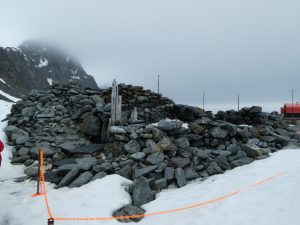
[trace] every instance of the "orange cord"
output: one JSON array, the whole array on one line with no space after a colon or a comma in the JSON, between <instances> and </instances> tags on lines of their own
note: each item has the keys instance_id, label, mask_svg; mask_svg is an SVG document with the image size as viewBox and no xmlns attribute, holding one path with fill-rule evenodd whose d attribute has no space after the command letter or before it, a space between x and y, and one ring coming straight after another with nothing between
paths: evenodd
<instances>
[{"instance_id":1,"label":"orange cord","mask_svg":"<svg viewBox=\"0 0 300 225\"><path fill-rule=\"evenodd\" d=\"M164 215L178 212L200 207L218 202L232 197L237 195L241 193L242 190L238 190L234 192L228 194L214 199L203 202L190 205L180 208L149 213L145 214L138 214L126 216L107 217L75 218L68 218L58 217L54 218L51 212L47 195L46 187L44 179L44 162L43 164L44 158L43 152L42 150L40 159L41 161L41 171L40 175L42 194L40 194L44 196L45 202L49 217L55 221L105 221L117 219L127 219L147 217L155 216L160 215ZM260 181L254 183L248 187L253 188L271 181L277 178L287 174L289 172L282 172L275 175Z\"/></svg>"}]
</instances>

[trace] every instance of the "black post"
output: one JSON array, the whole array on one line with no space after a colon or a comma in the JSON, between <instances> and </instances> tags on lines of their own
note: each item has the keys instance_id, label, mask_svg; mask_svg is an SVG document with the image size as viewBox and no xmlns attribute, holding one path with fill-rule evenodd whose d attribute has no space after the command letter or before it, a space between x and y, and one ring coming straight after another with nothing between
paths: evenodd
<instances>
[{"instance_id":1,"label":"black post","mask_svg":"<svg viewBox=\"0 0 300 225\"><path fill-rule=\"evenodd\" d=\"M49 218L48 220L48 224L46 225L54 225L54 219L53 218Z\"/></svg>"},{"instance_id":2,"label":"black post","mask_svg":"<svg viewBox=\"0 0 300 225\"><path fill-rule=\"evenodd\" d=\"M35 194L39 195L40 193L40 189L39 191L40 185L40 177L41 173L40 175L41 161L41 150L39 150L39 158L38 169L38 173L37 188L37 193Z\"/></svg>"}]
</instances>

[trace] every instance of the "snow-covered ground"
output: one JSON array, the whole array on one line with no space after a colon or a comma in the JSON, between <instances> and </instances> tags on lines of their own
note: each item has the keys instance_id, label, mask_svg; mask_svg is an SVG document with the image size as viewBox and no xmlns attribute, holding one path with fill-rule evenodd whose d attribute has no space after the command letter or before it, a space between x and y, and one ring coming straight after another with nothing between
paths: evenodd
<instances>
[{"instance_id":1,"label":"snow-covered ground","mask_svg":"<svg viewBox=\"0 0 300 225\"><path fill-rule=\"evenodd\" d=\"M20 99L14 97L0 90L0 94L5 97L15 102L19 101ZM2 114L2 110L1 108L1 112ZM4 109L3 110L4 112Z\"/></svg>"},{"instance_id":2,"label":"snow-covered ground","mask_svg":"<svg viewBox=\"0 0 300 225\"><path fill-rule=\"evenodd\" d=\"M300 175L300 149L290 149L277 152L267 159L255 162L249 165L237 168L220 175L213 176L203 182L195 181L182 188L166 190L157 195L156 200L143 206L147 213L185 207L185 206L210 200L238 190L242 190L239 194L215 203L175 213L144 218L139 225L182 225L186 224L197 225L219 224L226 225L283 225L298 225L300 220ZM82 187L73 189L64 188L59 190L53 189L53 185L47 184L49 203L54 217L110 217L113 211L129 203L130 199L123 187L131 182L115 174L90 183ZM9 162L9 149L7 145L3 154L3 164L0 170L0 225L45 225L48 217L43 197L34 198L30 196L36 191L36 183L29 181L15 183L11 178L23 176L22 166L12 166ZM55 224L77 225L122 224L114 220L109 221L56 221ZM289 173L253 188L248 188L251 184L285 171ZM1 106L0 119L4 118L9 111L11 104L0 101ZM1 123L0 139L5 138L2 130L7 124Z\"/></svg>"}]
</instances>

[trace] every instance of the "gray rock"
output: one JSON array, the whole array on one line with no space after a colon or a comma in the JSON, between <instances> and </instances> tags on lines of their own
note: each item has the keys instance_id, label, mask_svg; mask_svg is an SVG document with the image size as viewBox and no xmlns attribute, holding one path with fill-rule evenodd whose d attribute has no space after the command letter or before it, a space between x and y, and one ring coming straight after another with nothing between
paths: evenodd
<instances>
[{"instance_id":1,"label":"gray rock","mask_svg":"<svg viewBox=\"0 0 300 225\"><path fill-rule=\"evenodd\" d=\"M132 140L130 141L126 144L124 146L124 150L129 153L132 154L138 152L142 151L141 150L141 146L136 140Z\"/></svg>"},{"instance_id":2,"label":"gray rock","mask_svg":"<svg viewBox=\"0 0 300 225\"><path fill-rule=\"evenodd\" d=\"M102 171L102 172L97 173L91 180L92 181L99 179L101 179L108 175L107 173Z\"/></svg>"},{"instance_id":3,"label":"gray rock","mask_svg":"<svg viewBox=\"0 0 300 225\"><path fill-rule=\"evenodd\" d=\"M133 193L132 195L133 205L136 206L140 206L145 204L153 200L155 196L153 191L152 191L148 182L143 178L139 178L134 181Z\"/></svg>"},{"instance_id":4,"label":"gray rock","mask_svg":"<svg viewBox=\"0 0 300 225\"><path fill-rule=\"evenodd\" d=\"M260 140L256 138L252 138L248 140L247 143L247 144L254 145L258 145L259 141Z\"/></svg>"},{"instance_id":5,"label":"gray rock","mask_svg":"<svg viewBox=\"0 0 300 225\"><path fill-rule=\"evenodd\" d=\"M175 169L175 177L178 187L182 187L186 185L187 183L187 182L184 170L182 168L179 168Z\"/></svg>"},{"instance_id":6,"label":"gray rock","mask_svg":"<svg viewBox=\"0 0 300 225\"><path fill-rule=\"evenodd\" d=\"M235 167L242 166L250 163L254 161L253 159L247 157L243 157L245 158L242 158L235 160L231 162L232 166Z\"/></svg>"},{"instance_id":7,"label":"gray rock","mask_svg":"<svg viewBox=\"0 0 300 225\"><path fill-rule=\"evenodd\" d=\"M56 184L57 184L61 181L63 177L59 176L57 173L57 171L46 171L44 175L44 178L46 182L50 182Z\"/></svg>"},{"instance_id":8,"label":"gray rock","mask_svg":"<svg viewBox=\"0 0 300 225\"><path fill-rule=\"evenodd\" d=\"M152 140L151 139L147 139L145 142L146 147L152 151L153 152L158 152L162 151L162 148Z\"/></svg>"},{"instance_id":9,"label":"gray rock","mask_svg":"<svg viewBox=\"0 0 300 225\"><path fill-rule=\"evenodd\" d=\"M139 207L138 207L131 205L127 205L123 207L122 208L117 210L113 213L113 217L122 217L116 219L120 222L126 222L124 223L133 222L138 222L144 218L143 214L145 213L145 210ZM139 215L141 216L125 219L121 218L124 216L130 216L133 215Z\"/></svg>"},{"instance_id":10,"label":"gray rock","mask_svg":"<svg viewBox=\"0 0 300 225\"><path fill-rule=\"evenodd\" d=\"M23 163L31 158L30 157L29 155L24 155L22 156L13 158L11 161L13 163Z\"/></svg>"},{"instance_id":11,"label":"gray rock","mask_svg":"<svg viewBox=\"0 0 300 225\"><path fill-rule=\"evenodd\" d=\"M8 125L10 126L7 126L4 130L5 133L8 138L11 138L12 134L17 133L19 129L18 127L12 125Z\"/></svg>"},{"instance_id":12,"label":"gray rock","mask_svg":"<svg viewBox=\"0 0 300 225\"><path fill-rule=\"evenodd\" d=\"M172 157L169 161L169 166L176 168L183 168L190 164L191 160L190 162L190 158L176 157Z\"/></svg>"},{"instance_id":13,"label":"gray rock","mask_svg":"<svg viewBox=\"0 0 300 225\"><path fill-rule=\"evenodd\" d=\"M207 169L207 173L210 175L219 174L223 172L223 171L218 164L214 161L212 161L208 167Z\"/></svg>"},{"instance_id":14,"label":"gray rock","mask_svg":"<svg viewBox=\"0 0 300 225\"><path fill-rule=\"evenodd\" d=\"M134 178L138 178L147 174L148 174L158 168L158 166L156 165L152 165L154 166L149 166L144 168L138 169L137 168L134 172Z\"/></svg>"},{"instance_id":15,"label":"gray rock","mask_svg":"<svg viewBox=\"0 0 300 225\"><path fill-rule=\"evenodd\" d=\"M76 164L66 164L64 165L63 165L57 168L57 174L60 176L64 176L68 174L71 170L78 168L78 165Z\"/></svg>"},{"instance_id":16,"label":"gray rock","mask_svg":"<svg viewBox=\"0 0 300 225\"><path fill-rule=\"evenodd\" d=\"M126 134L127 133L125 129L121 127L115 126L111 126L109 129L109 133L114 134Z\"/></svg>"},{"instance_id":17,"label":"gray rock","mask_svg":"<svg viewBox=\"0 0 300 225\"><path fill-rule=\"evenodd\" d=\"M224 139L228 134L228 131L224 129L223 129L220 127L214 127L210 129L210 135L216 138Z\"/></svg>"},{"instance_id":18,"label":"gray rock","mask_svg":"<svg viewBox=\"0 0 300 225\"><path fill-rule=\"evenodd\" d=\"M83 170L89 170L92 166L96 165L97 161L97 159L93 157L82 157L84 158L79 158L75 160L78 164L78 167Z\"/></svg>"},{"instance_id":19,"label":"gray rock","mask_svg":"<svg viewBox=\"0 0 300 225\"><path fill-rule=\"evenodd\" d=\"M57 187L60 188L66 186L67 186L78 176L79 172L80 172L78 168L74 168L76 169L71 170L59 183Z\"/></svg>"},{"instance_id":20,"label":"gray rock","mask_svg":"<svg viewBox=\"0 0 300 225\"><path fill-rule=\"evenodd\" d=\"M190 146L190 145L189 141L185 138L180 138L175 140L175 145L180 148L183 149L184 149Z\"/></svg>"},{"instance_id":21,"label":"gray rock","mask_svg":"<svg viewBox=\"0 0 300 225\"><path fill-rule=\"evenodd\" d=\"M19 145L22 144L23 144L29 140L29 136L27 132L22 130L20 130L16 133L12 134L12 139L16 138L15 139L15 143Z\"/></svg>"},{"instance_id":22,"label":"gray rock","mask_svg":"<svg viewBox=\"0 0 300 225\"><path fill-rule=\"evenodd\" d=\"M208 151L201 149L199 149L195 147L189 147L187 150L193 154L195 156L199 157L201 159L205 159L209 158L209 154Z\"/></svg>"},{"instance_id":23,"label":"gray rock","mask_svg":"<svg viewBox=\"0 0 300 225\"><path fill-rule=\"evenodd\" d=\"M191 167L188 167L184 169L185 175L187 180L191 180L195 179L199 177L198 173L194 171Z\"/></svg>"},{"instance_id":24,"label":"gray rock","mask_svg":"<svg viewBox=\"0 0 300 225\"><path fill-rule=\"evenodd\" d=\"M227 160L226 156L224 155L220 155L214 159L220 167L224 170L229 170L231 169L231 165L230 164Z\"/></svg>"},{"instance_id":25,"label":"gray rock","mask_svg":"<svg viewBox=\"0 0 300 225\"><path fill-rule=\"evenodd\" d=\"M134 153L130 155L130 158L135 160L139 161L145 158L146 154L147 153L141 152L136 152L138 153Z\"/></svg>"},{"instance_id":26,"label":"gray rock","mask_svg":"<svg viewBox=\"0 0 300 225\"><path fill-rule=\"evenodd\" d=\"M156 180L155 180L153 184L153 189L158 191L159 190L163 189L163 188L167 187L168 183L167 184L167 179L163 178L160 179Z\"/></svg>"},{"instance_id":27,"label":"gray rock","mask_svg":"<svg viewBox=\"0 0 300 225\"><path fill-rule=\"evenodd\" d=\"M69 186L71 188L79 187L89 182L93 177L92 172L91 174L88 170L87 172L82 173L79 177L72 182Z\"/></svg>"},{"instance_id":28,"label":"gray rock","mask_svg":"<svg viewBox=\"0 0 300 225\"><path fill-rule=\"evenodd\" d=\"M153 139L158 142L161 140L162 140L162 139L166 134L164 132L157 128L153 128L152 133Z\"/></svg>"},{"instance_id":29,"label":"gray rock","mask_svg":"<svg viewBox=\"0 0 300 225\"><path fill-rule=\"evenodd\" d=\"M74 149L72 148L67 149L66 147L63 149L62 150L67 153L70 154L93 154L93 153L102 151L104 148L104 144L90 144L92 145L87 145L75 148Z\"/></svg>"},{"instance_id":30,"label":"gray rock","mask_svg":"<svg viewBox=\"0 0 300 225\"><path fill-rule=\"evenodd\" d=\"M183 123L180 121L170 121L162 120L164 121L160 121L157 126L160 130L167 131L178 129L182 127Z\"/></svg>"},{"instance_id":31,"label":"gray rock","mask_svg":"<svg viewBox=\"0 0 300 225\"><path fill-rule=\"evenodd\" d=\"M67 159L63 159L55 162L54 163L53 165L57 167L58 167L68 164L76 164L76 162L74 158L65 158Z\"/></svg>"},{"instance_id":32,"label":"gray rock","mask_svg":"<svg viewBox=\"0 0 300 225\"><path fill-rule=\"evenodd\" d=\"M262 111L262 107L258 106L252 106L249 110L248 112L251 113L261 113Z\"/></svg>"},{"instance_id":33,"label":"gray rock","mask_svg":"<svg viewBox=\"0 0 300 225\"><path fill-rule=\"evenodd\" d=\"M100 165L96 165L93 167L93 171L97 172L95 173L102 172L106 172L112 170L113 168L112 164L108 162L105 162Z\"/></svg>"},{"instance_id":34,"label":"gray rock","mask_svg":"<svg viewBox=\"0 0 300 225\"><path fill-rule=\"evenodd\" d=\"M173 180L174 178L175 169L172 167L166 167L164 173L164 178L165 178L169 181Z\"/></svg>"},{"instance_id":35,"label":"gray rock","mask_svg":"<svg viewBox=\"0 0 300 225\"><path fill-rule=\"evenodd\" d=\"M80 126L81 129L84 134L94 136L99 136L100 134L100 130L102 125L100 119L98 117L92 116L87 116L83 121Z\"/></svg>"},{"instance_id":36,"label":"gray rock","mask_svg":"<svg viewBox=\"0 0 300 225\"><path fill-rule=\"evenodd\" d=\"M36 109L35 111L35 107L31 106L30 107L26 107L21 110L21 113L23 117L32 117L35 113Z\"/></svg>"},{"instance_id":37,"label":"gray rock","mask_svg":"<svg viewBox=\"0 0 300 225\"><path fill-rule=\"evenodd\" d=\"M243 151L246 153L249 158L255 158L259 156L263 155L263 153L262 149L255 145L245 144L244 144L241 146Z\"/></svg>"},{"instance_id":38,"label":"gray rock","mask_svg":"<svg viewBox=\"0 0 300 225\"><path fill-rule=\"evenodd\" d=\"M177 149L176 145L174 145L174 144L169 137L165 136L164 136L162 140L158 142L158 144L161 148L162 150L167 151L176 151Z\"/></svg>"},{"instance_id":39,"label":"gray rock","mask_svg":"<svg viewBox=\"0 0 300 225\"><path fill-rule=\"evenodd\" d=\"M130 165L127 165L123 166L120 170L116 172L117 174L128 179L132 179L132 172L133 174L132 170L132 166Z\"/></svg>"},{"instance_id":40,"label":"gray rock","mask_svg":"<svg viewBox=\"0 0 300 225\"><path fill-rule=\"evenodd\" d=\"M109 143L105 144L104 151L105 155L110 156L110 155L114 158L119 157L121 155L123 147L121 143L116 143L116 142L114 143Z\"/></svg>"},{"instance_id":41,"label":"gray rock","mask_svg":"<svg viewBox=\"0 0 300 225\"><path fill-rule=\"evenodd\" d=\"M36 167L29 167L25 169L24 173L28 176L32 177L36 177L38 174L38 168Z\"/></svg>"},{"instance_id":42,"label":"gray rock","mask_svg":"<svg viewBox=\"0 0 300 225\"><path fill-rule=\"evenodd\" d=\"M152 164L155 165L161 164L164 160L164 154L162 153L154 153L147 157L147 161Z\"/></svg>"}]
</instances>

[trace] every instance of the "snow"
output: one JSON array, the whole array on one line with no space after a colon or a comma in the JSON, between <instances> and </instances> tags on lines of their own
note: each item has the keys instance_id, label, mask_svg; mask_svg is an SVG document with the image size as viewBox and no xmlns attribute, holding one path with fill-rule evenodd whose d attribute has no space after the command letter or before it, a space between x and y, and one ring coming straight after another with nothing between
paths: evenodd
<instances>
[{"instance_id":1,"label":"snow","mask_svg":"<svg viewBox=\"0 0 300 225\"><path fill-rule=\"evenodd\" d=\"M182 188L165 190L157 195L157 199L143 206L147 213L179 208L217 198L241 189L239 194L215 203L175 213L144 218L138 225L163 225L167 224L178 225L186 224L199 225L215 224L230 225L264 225L268 224L277 225L287 224L292 225L298 225L300 220L300 197L299 193L300 187L299 165L300 159L300 149L286 149L273 154L270 158L258 161L245 166L236 168L220 175L213 176L204 181L195 181ZM78 188L72 189L65 188L61 189L54 189L52 184L47 184L49 204L54 217L110 217L114 210L129 203L130 198L123 188L131 182L117 175L111 175ZM34 198L30 196L36 191L36 181L27 181L20 183L13 182L12 178L23 176L23 166L13 166L9 163L10 151L7 145L2 155L3 161L0 171L0 202L6 206L0 209L0 224L19 225L37 225L46 224L48 217L43 197ZM55 222L55 224L78 225L97 225L101 224L110 225L124 224L113 220L111 221L85 221ZM288 173L262 185L250 188L251 184L275 175L284 171ZM11 104L0 100L2 107L0 113L0 119L4 118L9 112ZM6 139L2 130L7 123L0 123L0 139Z\"/></svg>"},{"instance_id":2,"label":"snow","mask_svg":"<svg viewBox=\"0 0 300 225\"><path fill-rule=\"evenodd\" d=\"M1 95L15 102L19 101L20 99L14 97L6 93L1 90L0 91L0 95Z\"/></svg>"},{"instance_id":3,"label":"snow","mask_svg":"<svg viewBox=\"0 0 300 225\"><path fill-rule=\"evenodd\" d=\"M68 63L70 59L70 57L66 57L66 62Z\"/></svg>"},{"instance_id":4,"label":"snow","mask_svg":"<svg viewBox=\"0 0 300 225\"><path fill-rule=\"evenodd\" d=\"M73 75L77 74L78 70L77 68L74 70L70 69L70 70Z\"/></svg>"},{"instance_id":5,"label":"snow","mask_svg":"<svg viewBox=\"0 0 300 225\"><path fill-rule=\"evenodd\" d=\"M48 65L48 60L44 58L41 58L38 66L38 67L42 68L40 67L44 67Z\"/></svg>"},{"instance_id":6,"label":"snow","mask_svg":"<svg viewBox=\"0 0 300 225\"><path fill-rule=\"evenodd\" d=\"M47 78L47 83L48 81L49 85L52 85L53 80L51 79L53 78Z\"/></svg>"},{"instance_id":7,"label":"snow","mask_svg":"<svg viewBox=\"0 0 300 225\"><path fill-rule=\"evenodd\" d=\"M4 83L5 84L7 83L1 78L0 77L0 81Z\"/></svg>"}]
</instances>

